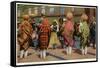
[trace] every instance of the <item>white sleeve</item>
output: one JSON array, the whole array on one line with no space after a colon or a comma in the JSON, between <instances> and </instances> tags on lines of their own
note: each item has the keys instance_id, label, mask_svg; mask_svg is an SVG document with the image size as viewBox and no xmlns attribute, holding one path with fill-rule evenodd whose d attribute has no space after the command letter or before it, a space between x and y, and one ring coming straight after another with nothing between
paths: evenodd
<instances>
[{"instance_id":1,"label":"white sleeve","mask_svg":"<svg viewBox=\"0 0 100 68\"><path fill-rule=\"evenodd\" d=\"M59 25L57 25L57 32L59 32Z\"/></svg>"},{"instance_id":2,"label":"white sleeve","mask_svg":"<svg viewBox=\"0 0 100 68\"><path fill-rule=\"evenodd\" d=\"M50 28L53 28L53 25L51 25Z\"/></svg>"},{"instance_id":3,"label":"white sleeve","mask_svg":"<svg viewBox=\"0 0 100 68\"><path fill-rule=\"evenodd\" d=\"M79 32L81 32L82 23L80 23L79 26Z\"/></svg>"}]
</instances>

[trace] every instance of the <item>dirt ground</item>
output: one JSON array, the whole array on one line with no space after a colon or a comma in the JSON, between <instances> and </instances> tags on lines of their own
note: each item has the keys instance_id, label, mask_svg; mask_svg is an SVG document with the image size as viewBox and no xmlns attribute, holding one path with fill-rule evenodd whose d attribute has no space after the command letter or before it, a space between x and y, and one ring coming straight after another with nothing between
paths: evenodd
<instances>
[{"instance_id":1,"label":"dirt ground","mask_svg":"<svg viewBox=\"0 0 100 68\"><path fill-rule=\"evenodd\" d=\"M66 50L59 48L61 49L49 49L47 50L47 54L46 59L41 59L39 56L39 51L34 49L35 48L29 48L29 53L27 57L20 59L21 58L16 58L18 59L18 63L32 62L36 62L45 61L53 61L66 60L79 59L86 59L90 58L88 59L95 58L96 58L96 49L91 48L93 47L88 47L88 51L87 55L81 55L81 54L80 50L74 49L73 50L71 55L67 55L65 51Z\"/></svg>"}]
</instances>

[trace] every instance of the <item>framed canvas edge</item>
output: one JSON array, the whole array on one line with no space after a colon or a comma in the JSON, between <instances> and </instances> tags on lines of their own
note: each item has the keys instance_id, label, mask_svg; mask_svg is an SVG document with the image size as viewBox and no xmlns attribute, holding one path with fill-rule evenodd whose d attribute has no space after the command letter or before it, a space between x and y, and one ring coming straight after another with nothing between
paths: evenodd
<instances>
[{"instance_id":1,"label":"framed canvas edge","mask_svg":"<svg viewBox=\"0 0 100 68\"><path fill-rule=\"evenodd\" d=\"M14 67L18 67L27 66L34 66L47 65L51 65L62 64L66 64L79 63L83 63L94 62L98 62L98 6L90 5L80 5L70 4L66 4L54 3L50 3L36 2L22 1L14 1L10 2L10 8L11 12L10 15L11 13L10 18L11 18L10 22L11 20L10 26L11 24L10 30L11 30L10 34L11 32L10 37L11 37L10 40L10 46L11 44L10 48L11 46L10 53L10 65ZM63 62L59 63L52 63L40 64L36 64L22 65L16 65L16 3L26 3L39 4L46 4L55 5L59 5L72 6L76 6L89 7L96 7L96 22L97 20L96 27L96 31L97 29L96 36L96 45L97 43L96 50L97 48L96 53L96 60L94 61L85 61L71 62L65 62L61 63Z\"/></svg>"},{"instance_id":2,"label":"framed canvas edge","mask_svg":"<svg viewBox=\"0 0 100 68\"><path fill-rule=\"evenodd\" d=\"M10 65L15 67L16 65L16 49L15 51L16 47L16 35L15 37L16 33L16 7L15 9L16 5L16 2L11 2L10 5L10 13L11 11L10 15L11 14L10 18L11 18L10 22L11 20L10 26L11 24L10 30L11 30L10 34L11 32L10 37L11 37L10 40L11 49L10 50Z\"/></svg>"}]
</instances>

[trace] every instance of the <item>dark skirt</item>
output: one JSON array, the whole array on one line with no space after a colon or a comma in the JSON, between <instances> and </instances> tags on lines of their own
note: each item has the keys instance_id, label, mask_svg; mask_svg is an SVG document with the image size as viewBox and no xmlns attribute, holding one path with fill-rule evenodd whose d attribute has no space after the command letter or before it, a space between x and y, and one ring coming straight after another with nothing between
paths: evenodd
<instances>
[{"instance_id":1,"label":"dark skirt","mask_svg":"<svg viewBox=\"0 0 100 68\"><path fill-rule=\"evenodd\" d=\"M47 49L48 47L49 37L48 33L44 32L46 33L42 32L44 33L40 33L39 38L39 48L43 50L43 49Z\"/></svg>"}]
</instances>

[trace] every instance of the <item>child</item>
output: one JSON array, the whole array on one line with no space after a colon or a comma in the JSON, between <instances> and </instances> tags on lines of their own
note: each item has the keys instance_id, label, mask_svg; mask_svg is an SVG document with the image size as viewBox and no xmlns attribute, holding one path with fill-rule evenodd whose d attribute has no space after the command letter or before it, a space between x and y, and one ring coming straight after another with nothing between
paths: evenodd
<instances>
[{"instance_id":1,"label":"child","mask_svg":"<svg viewBox=\"0 0 100 68\"><path fill-rule=\"evenodd\" d=\"M87 23L88 17L84 12L81 17L81 20L80 25L81 23L80 27L81 39L81 49L82 55L86 55L87 53L87 44L89 36L89 27Z\"/></svg>"},{"instance_id":2,"label":"child","mask_svg":"<svg viewBox=\"0 0 100 68\"><path fill-rule=\"evenodd\" d=\"M81 34L79 30L80 30L80 23L75 23L74 30L75 28L74 35L74 42L75 40L74 46L76 49L80 49L80 40Z\"/></svg>"},{"instance_id":3,"label":"child","mask_svg":"<svg viewBox=\"0 0 100 68\"><path fill-rule=\"evenodd\" d=\"M49 40L50 32L50 25L48 20L44 15L43 17L42 15L43 19L39 27L40 31L39 29L39 42L40 54L40 58L45 59L46 57L46 51L48 47Z\"/></svg>"},{"instance_id":4,"label":"child","mask_svg":"<svg viewBox=\"0 0 100 68\"><path fill-rule=\"evenodd\" d=\"M20 46L20 58L27 57L28 53L28 49L30 45L31 41L31 38L33 30L31 24L29 22L29 16L28 15L24 15L23 17L24 21L20 24L19 30L18 43Z\"/></svg>"},{"instance_id":5,"label":"child","mask_svg":"<svg viewBox=\"0 0 100 68\"><path fill-rule=\"evenodd\" d=\"M38 32L38 27L36 23L34 18L33 17L32 22L31 24L33 29L32 38L32 46L35 47L35 50L38 46L38 34L37 30Z\"/></svg>"},{"instance_id":6,"label":"child","mask_svg":"<svg viewBox=\"0 0 100 68\"><path fill-rule=\"evenodd\" d=\"M96 24L95 17L92 17L92 21L90 25L90 45L93 46L94 50L96 48L95 39L95 35L96 29L95 28Z\"/></svg>"},{"instance_id":7,"label":"child","mask_svg":"<svg viewBox=\"0 0 100 68\"><path fill-rule=\"evenodd\" d=\"M59 26L57 21L55 19L51 26L51 36L50 37L49 48L53 48L54 50L57 46L61 45L57 35L57 33L59 30Z\"/></svg>"},{"instance_id":8,"label":"child","mask_svg":"<svg viewBox=\"0 0 100 68\"><path fill-rule=\"evenodd\" d=\"M66 22L66 19L62 17L59 19L59 30L58 34L60 42L61 42L62 48L66 48L66 45L64 43L64 38L62 34L63 30L64 30L64 26Z\"/></svg>"},{"instance_id":9,"label":"child","mask_svg":"<svg viewBox=\"0 0 100 68\"><path fill-rule=\"evenodd\" d=\"M62 34L63 34L64 40L65 43L67 47L66 50L67 54L71 55L72 51L72 47L74 43L73 38L74 26L72 19L73 19L73 14L70 12L68 12L66 18L67 16L67 20L64 26L64 30Z\"/></svg>"}]
</instances>

